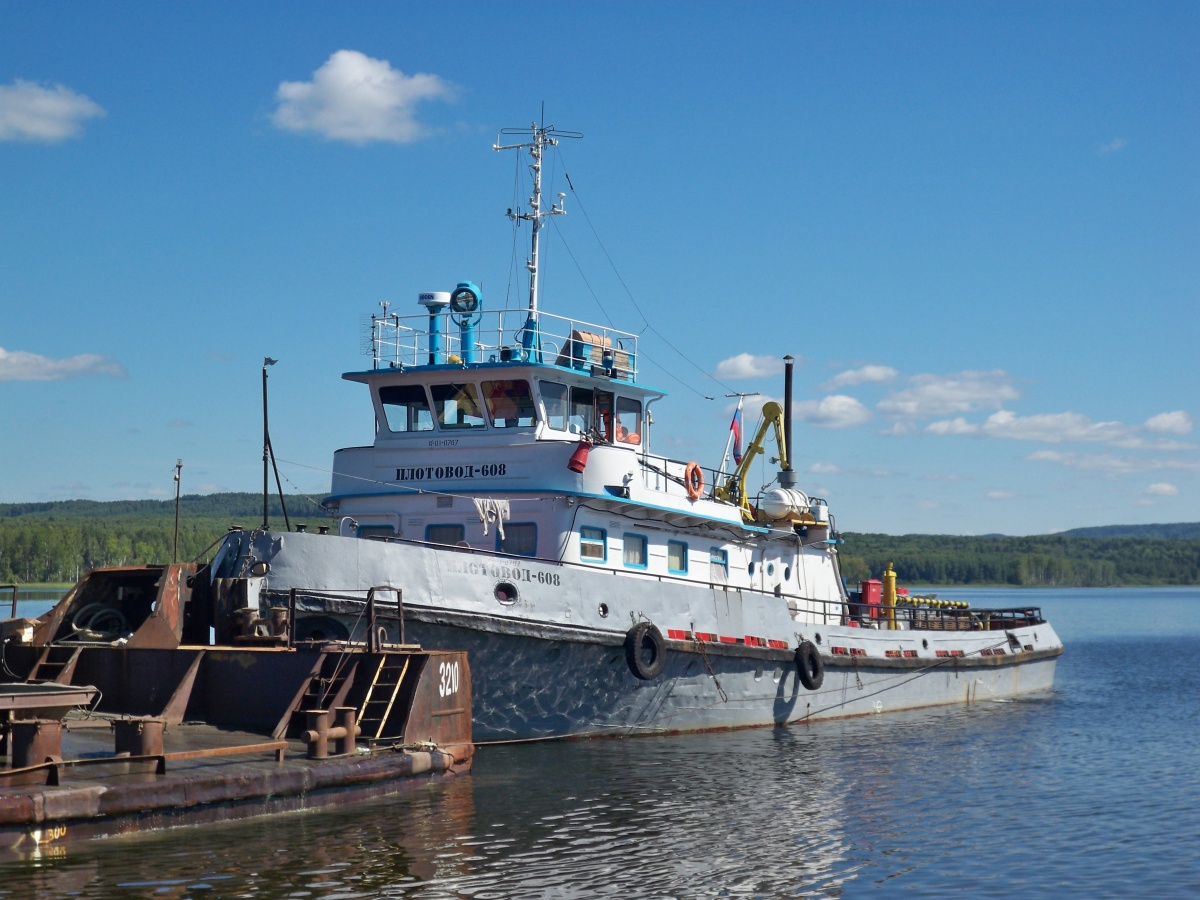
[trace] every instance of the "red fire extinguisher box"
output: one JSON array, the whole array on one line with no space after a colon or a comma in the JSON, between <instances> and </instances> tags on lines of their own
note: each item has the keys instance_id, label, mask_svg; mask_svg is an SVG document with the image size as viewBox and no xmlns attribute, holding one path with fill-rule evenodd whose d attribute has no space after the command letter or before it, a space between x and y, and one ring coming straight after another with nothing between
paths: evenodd
<instances>
[{"instance_id":1,"label":"red fire extinguisher box","mask_svg":"<svg viewBox=\"0 0 1200 900\"><path fill-rule=\"evenodd\" d=\"M880 614L880 609L882 598L882 581L877 579L869 579L861 582L861 589L862 603L870 608L870 618L878 618Z\"/></svg>"}]
</instances>

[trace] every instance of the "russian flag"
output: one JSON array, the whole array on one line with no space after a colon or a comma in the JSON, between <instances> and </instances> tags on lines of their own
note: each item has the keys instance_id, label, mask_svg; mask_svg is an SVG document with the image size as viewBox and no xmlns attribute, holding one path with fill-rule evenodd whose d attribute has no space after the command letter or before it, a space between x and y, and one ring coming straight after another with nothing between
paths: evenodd
<instances>
[{"instance_id":1,"label":"russian flag","mask_svg":"<svg viewBox=\"0 0 1200 900\"><path fill-rule=\"evenodd\" d=\"M742 447L742 409L740 399L739 404L734 414L731 424L731 431L733 435L733 458L736 465L740 464L743 458Z\"/></svg>"}]
</instances>

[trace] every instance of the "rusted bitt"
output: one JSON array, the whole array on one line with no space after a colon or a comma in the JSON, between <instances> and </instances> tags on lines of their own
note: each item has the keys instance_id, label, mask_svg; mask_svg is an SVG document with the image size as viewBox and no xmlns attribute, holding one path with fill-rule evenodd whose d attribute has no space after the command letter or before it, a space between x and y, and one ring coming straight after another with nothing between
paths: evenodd
<instances>
[{"instance_id":1,"label":"rusted bitt","mask_svg":"<svg viewBox=\"0 0 1200 900\"><path fill-rule=\"evenodd\" d=\"M308 729L302 734L301 738L308 746L307 756L311 759L320 759L328 756L329 721L329 713L325 710L309 710L305 712Z\"/></svg>"},{"instance_id":2,"label":"rusted bitt","mask_svg":"<svg viewBox=\"0 0 1200 900\"><path fill-rule=\"evenodd\" d=\"M328 743L331 739L338 742L335 749L340 753L354 752L354 737L361 733L361 727L355 721L355 710L351 707L337 709L340 723L347 723L330 727L330 710L306 710L308 729L300 735L302 741L308 745L307 757L311 759L322 759L328 757ZM352 731L347 729L347 724L351 727Z\"/></svg>"},{"instance_id":3,"label":"rusted bitt","mask_svg":"<svg viewBox=\"0 0 1200 900\"><path fill-rule=\"evenodd\" d=\"M358 732L356 721L357 711L355 707L339 707L335 710L337 723L335 730L342 732L341 736L336 736L335 752L339 755L353 754L356 749L355 738Z\"/></svg>"},{"instance_id":4,"label":"rusted bitt","mask_svg":"<svg viewBox=\"0 0 1200 900\"><path fill-rule=\"evenodd\" d=\"M165 719L150 717L138 717L116 720L111 723L115 739L115 754L127 754L132 757L142 757L159 756L163 754L163 736L166 724Z\"/></svg>"},{"instance_id":5,"label":"rusted bitt","mask_svg":"<svg viewBox=\"0 0 1200 900\"><path fill-rule=\"evenodd\" d=\"M42 719L27 719L10 722L11 763L14 770L26 768L38 764L43 764L48 758L61 758L62 746L62 720Z\"/></svg>"}]
</instances>

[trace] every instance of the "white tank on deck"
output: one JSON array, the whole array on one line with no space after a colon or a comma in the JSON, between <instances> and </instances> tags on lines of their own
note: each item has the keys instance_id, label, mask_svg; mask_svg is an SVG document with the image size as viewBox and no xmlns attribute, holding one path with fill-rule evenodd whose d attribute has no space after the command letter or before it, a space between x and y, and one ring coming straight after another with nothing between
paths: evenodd
<instances>
[{"instance_id":1,"label":"white tank on deck","mask_svg":"<svg viewBox=\"0 0 1200 900\"><path fill-rule=\"evenodd\" d=\"M801 521L802 517L810 514L810 498L800 490L788 488L776 487L765 492L759 504L759 510L770 519L778 521Z\"/></svg>"}]
</instances>

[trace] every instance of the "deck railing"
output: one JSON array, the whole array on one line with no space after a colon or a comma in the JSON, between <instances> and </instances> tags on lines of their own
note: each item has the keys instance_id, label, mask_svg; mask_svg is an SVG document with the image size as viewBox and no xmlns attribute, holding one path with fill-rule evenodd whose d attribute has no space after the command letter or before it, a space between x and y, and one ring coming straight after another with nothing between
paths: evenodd
<instances>
[{"instance_id":1,"label":"deck railing","mask_svg":"<svg viewBox=\"0 0 1200 900\"><path fill-rule=\"evenodd\" d=\"M372 357L374 368L397 368L437 364L497 362L535 362L588 370L597 367L620 379L633 380L637 377L637 335L571 318L540 312L534 317L525 309L486 310L469 318L464 326L461 317L450 314L400 316L395 314L371 317L365 328L364 352Z\"/></svg>"}]
</instances>

